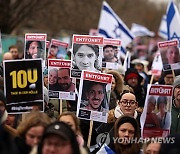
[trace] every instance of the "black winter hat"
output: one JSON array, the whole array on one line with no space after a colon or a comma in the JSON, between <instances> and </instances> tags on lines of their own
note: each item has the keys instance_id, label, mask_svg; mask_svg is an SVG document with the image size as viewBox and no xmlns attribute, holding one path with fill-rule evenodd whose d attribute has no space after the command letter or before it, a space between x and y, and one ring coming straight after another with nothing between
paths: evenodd
<instances>
[{"instance_id":1,"label":"black winter hat","mask_svg":"<svg viewBox=\"0 0 180 154\"><path fill-rule=\"evenodd\" d=\"M127 76L132 73L137 75L138 79L138 83L140 84L142 82L143 78L138 72L135 68L131 68L127 69L127 71L125 73L124 81L127 83Z\"/></svg>"}]
</instances>

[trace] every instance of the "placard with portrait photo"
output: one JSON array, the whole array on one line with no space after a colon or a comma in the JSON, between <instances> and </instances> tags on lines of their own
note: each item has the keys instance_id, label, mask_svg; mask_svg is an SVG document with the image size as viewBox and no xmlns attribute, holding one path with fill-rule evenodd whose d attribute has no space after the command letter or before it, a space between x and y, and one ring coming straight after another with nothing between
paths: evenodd
<instances>
[{"instance_id":1,"label":"placard with portrait photo","mask_svg":"<svg viewBox=\"0 0 180 154\"><path fill-rule=\"evenodd\" d=\"M171 117L172 97L172 91L173 87L169 85L153 85L149 84L148 86L146 99L144 109L140 119L141 123L141 133L143 137L143 138L150 137L165 137L169 135L171 123Z\"/></svg>"},{"instance_id":2,"label":"placard with portrait photo","mask_svg":"<svg viewBox=\"0 0 180 154\"><path fill-rule=\"evenodd\" d=\"M25 34L25 41L24 58L27 59L31 59L42 58L44 61L46 58L46 42L47 34L33 33L29 33Z\"/></svg>"},{"instance_id":3,"label":"placard with portrait photo","mask_svg":"<svg viewBox=\"0 0 180 154\"><path fill-rule=\"evenodd\" d=\"M179 41L177 40L170 40L168 41L158 42L158 47L161 54L163 65L163 69L164 71L173 70L180 70L180 58Z\"/></svg>"},{"instance_id":4,"label":"placard with portrait photo","mask_svg":"<svg viewBox=\"0 0 180 154\"><path fill-rule=\"evenodd\" d=\"M72 59L71 72L71 77L80 78L82 70L94 71L95 72L100 72L102 67L102 51L103 41L103 37L94 36L84 35L73 35L72 48L71 61Z\"/></svg>"},{"instance_id":5,"label":"placard with portrait photo","mask_svg":"<svg viewBox=\"0 0 180 154\"><path fill-rule=\"evenodd\" d=\"M68 43L66 43L56 39L51 39L51 43L48 51L48 59L66 59L67 53Z\"/></svg>"},{"instance_id":6,"label":"placard with portrait photo","mask_svg":"<svg viewBox=\"0 0 180 154\"><path fill-rule=\"evenodd\" d=\"M70 72L71 62L70 60L52 59L48 59L48 81L49 98L54 99L72 100L75 100L75 78L71 78L70 76Z\"/></svg>"},{"instance_id":7,"label":"placard with portrait photo","mask_svg":"<svg viewBox=\"0 0 180 154\"><path fill-rule=\"evenodd\" d=\"M102 122L107 122L107 117L109 109L109 102L111 89L112 75L110 74L99 73L88 71L83 70L82 73L81 79L80 80L79 93L77 109L77 116L82 119L97 121Z\"/></svg>"},{"instance_id":8,"label":"placard with portrait photo","mask_svg":"<svg viewBox=\"0 0 180 154\"><path fill-rule=\"evenodd\" d=\"M102 67L110 69L117 69L122 65L120 57L120 50L121 44L121 40L118 39L104 38L103 54L102 65Z\"/></svg>"}]
</instances>

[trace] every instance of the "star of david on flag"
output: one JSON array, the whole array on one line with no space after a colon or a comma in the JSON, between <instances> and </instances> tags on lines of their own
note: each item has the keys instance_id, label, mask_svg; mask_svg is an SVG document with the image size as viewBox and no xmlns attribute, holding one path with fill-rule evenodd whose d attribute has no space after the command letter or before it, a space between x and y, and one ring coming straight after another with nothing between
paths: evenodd
<instances>
[{"instance_id":1,"label":"star of david on flag","mask_svg":"<svg viewBox=\"0 0 180 154\"><path fill-rule=\"evenodd\" d=\"M120 39L122 42L122 46L121 50L124 54L125 56L126 52L125 49L128 44L132 41L134 37L130 30L128 28L124 23L116 14L108 4L107 2L103 1L103 3L100 18L98 27L98 31L99 35L104 36L102 37L109 38Z\"/></svg>"},{"instance_id":2,"label":"star of david on flag","mask_svg":"<svg viewBox=\"0 0 180 154\"><path fill-rule=\"evenodd\" d=\"M178 39L180 43L180 27L179 29L180 25L180 16L177 8L173 1L170 1L169 5L168 5L166 17L167 17L167 30L168 40Z\"/></svg>"}]
</instances>

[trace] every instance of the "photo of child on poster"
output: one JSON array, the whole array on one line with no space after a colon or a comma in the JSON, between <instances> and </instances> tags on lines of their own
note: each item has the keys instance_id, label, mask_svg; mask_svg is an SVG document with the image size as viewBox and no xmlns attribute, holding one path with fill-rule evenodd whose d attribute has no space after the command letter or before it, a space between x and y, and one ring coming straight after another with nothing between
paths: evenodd
<instances>
[{"instance_id":1,"label":"photo of child on poster","mask_svg":"<svg viewBox=\"0 0 180 154\"><path fill-rule=\"evenodd\" d=\"M110 95L112 78L112 75L108 74L91 72L89 71L82 71L82 75L81 77L79 91L77 115L80 118L90 120L98 121L102 122L106 122L107 120L107 115L109 108L108 104Z\"/></svg>"},{"instance_id":2,"label":"photo of child on poster","mask_svg":"<svg viewBox=\"0 0 180 154\"><path fill-rule=\"evenodd\" d=\"M102 65L102 67L112 69L118 69L120 65L122 65L120 57L120 51L121 41L118 39L116 39L104 38L103 54Z\"/></svg>"},{"instance_id":3,"label":"photo of child on poster","mask_svg":"<svg viewBox=\"0 0 180 154\"><path fill-rule=\"evenodd\" d=\"M53 39L52 38L48 52L48 59L66 59L67 53L68 43L63 42L59 40Z\"/></svg>"},{"instance_id":4,"label":"photo of child on poster","mask_svg":"<svg viewBox=\"0 0 180 154\"><path fill-rule=\"evenodd\" d=\"M48 59L48 72L49 70L48 77L49 84L48 85L49 93L49 97L53 99L53 98L57 99L57 98L65 100L75 100L75 79L70 78L70 69L71 61L69 60L51 59Z\"/></svg>"},{"instance_id":5,"label":"photo of child on poster","mask_svg":"<svg viewBox=\"0 0 180 154\"><path fill-rule=\"evenodd\" d=\"M71 76L72 77L80 78L82 69L83 70L93 71L96 72L100 72L102 67L102 53L103 37L92 36L84 35L73 35L72 50L73 50L71 56L72 61Z\"/></svg>"},{"instance_id":6,"label":"photo of child on poster","mask_svg":"<svg viewBox=\"0 0 180 154\"><path fill-rule=\"evenodd\" d=\"M171 111L172 101L171 103L172 97L172 86L166 85L160 85L162 86L156 85L148 85L148 93L147 93L145 105L144 110L141 116L141 120L142 134L143 137L164 137L168 135L170 130L171 120Z\"/></svg>"},{"instance_id":7,"label":"photo of child on poster","mask_svg":"<svg viewBox=\"0 0 180 154\"><path fill-rule=\"evenodd\" d=\"M163 65L163 69L164 71L173 70L180 70L180 55L179 44L178 40L169 40L171 41L158 42L158 47L160 51L162 59Z\"/></svg>"}]
</instances>

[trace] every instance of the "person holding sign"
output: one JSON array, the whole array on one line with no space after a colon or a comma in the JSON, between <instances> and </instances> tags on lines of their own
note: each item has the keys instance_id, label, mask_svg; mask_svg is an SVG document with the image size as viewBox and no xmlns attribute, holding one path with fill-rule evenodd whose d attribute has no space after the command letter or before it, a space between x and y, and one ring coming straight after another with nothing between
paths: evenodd
<instances>
[{"instance_id":1,"label":"person holding sign","mask_svg":"<svg viewBox=\"0 0 180 154\"><path fill-rule=\"evenodd\" d=\"M42 58L43 57L42 54L43 54L41 50L43 49L42 46L41 41L28 41L26 44L26 53L25 58L28 59Z\"/></svg>"},{"instance_id":2,"label":"person holding sign","mask_svg":"<svg viewBox=\"0 0 180 154\"><path fill-rule=\"evenodd\" d=\"M99 47L97 45L85 44L73 44L73 64L72 62L74 69L84 70L88 70L97 72L100 68L99 67L98 56L99 58Z\"/></svg>"},{"instance_id":3,"label":"person holding sign","mask_svg":"<svg viewBox=\"0 0 180 154\"><path fill-rule=\"evenodd\" d=\"M95 82L91 81L88 81L84 80L83 86L83 90L81 106L85 109L90 110L102 112L106 110L107 110L107 106L106 89L106 84L102 83Z\"/></svg>"}]
</instances>

